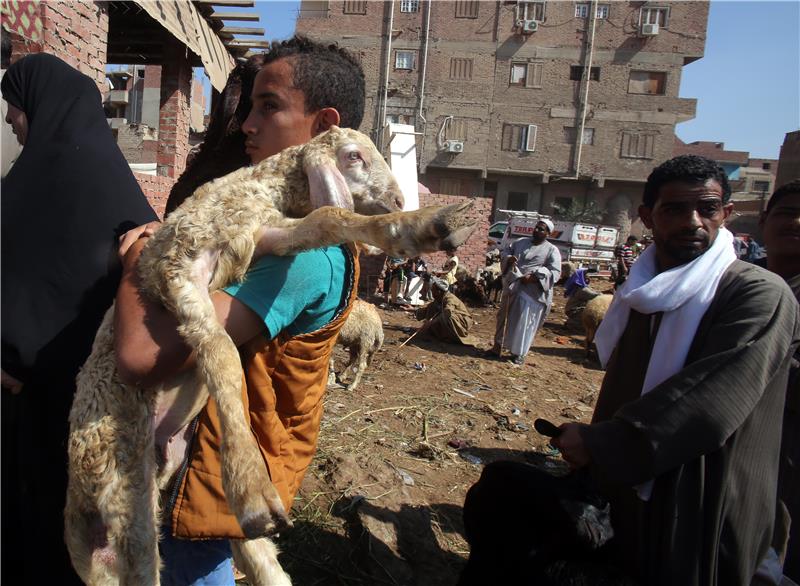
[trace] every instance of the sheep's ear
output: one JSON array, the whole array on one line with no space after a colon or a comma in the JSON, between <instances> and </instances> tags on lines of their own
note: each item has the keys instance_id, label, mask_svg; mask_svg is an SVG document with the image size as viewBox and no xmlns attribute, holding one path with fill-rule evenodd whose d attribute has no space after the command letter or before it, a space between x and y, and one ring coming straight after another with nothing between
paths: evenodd
<instances>
[{"instance_id":1,"label":"sheep's ear","mask_svg":"<svg viewBox=\"0 0 800 586\"><path fill-rule=\"evenodd\" d=\"M353 210L354 206L353 199L346 181L333 160L327 158L323 159L317 159L304 165L304 169L308 179L311 204L313 208L328 206L338 207Z\"/></svg>"}]
</instances>

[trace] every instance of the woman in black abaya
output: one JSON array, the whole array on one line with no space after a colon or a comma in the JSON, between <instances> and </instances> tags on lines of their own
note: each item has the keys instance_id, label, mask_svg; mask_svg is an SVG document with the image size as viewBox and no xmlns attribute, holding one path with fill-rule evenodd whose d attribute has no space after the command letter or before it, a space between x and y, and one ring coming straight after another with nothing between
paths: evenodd
<instances>
[{"instance_id":1,"label":"woman in black abaya","mask_svg":"<svg viewBox=\"0 0 800 586\"><path fill-rule=\"evenodd\" d=\"M38 54L25 57L11 66L2 79L2 95L11 107L9 118L24 148L2 184L1 206L2 234L2 372L2 583L81 583L71 569L63 538L63 510L66 488L66 446L68 415L75 387L75 376L89 353L96 330L115 293L120 273L116 254L118 237L128 229L156 219L116 144L101 107L101 97L95 82L52 55Z\"/></svg>"}]
</instances>

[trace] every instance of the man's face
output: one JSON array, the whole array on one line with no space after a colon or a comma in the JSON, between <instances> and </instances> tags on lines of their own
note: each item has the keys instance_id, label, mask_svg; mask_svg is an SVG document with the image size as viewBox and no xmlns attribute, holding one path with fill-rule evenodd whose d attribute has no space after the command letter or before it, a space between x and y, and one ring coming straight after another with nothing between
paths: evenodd
<instances>
[{"instance_id":1,"label":"man's face","mask_svg":"<svg viewBox=\"0 0 800 586\"><path fill-rule=\"evenodd\" d=\"M794 193L783 197L770 210L762 220L762 225L764 240L769 256L800 256L800 193Z\"/></svg>"},{"instance_id":2,"label":"man's face","mask_svg":"<svg viewBox=\"0 0 800 586\"><path fill-rule=\"evenodd\" d=\"M256 164L288 147L307 143L316 133L315 129L317 112L306 113L304 93L293 86L293 59L283 58L270 63L261 68L255 79L252 94L252 108L242 127L246 137L245 146L252 163Z\"/></svg>"},{"instance_id":3,"label":"man's face","mask_svg":"<svg viewBox=\"0 0 800 586\"><path fill-rule=\"evenodd\" d=\"M539 244L545 240L549 234L549 230L546 224L542 222L538 222L534 228L532 235L532 239L534 243Z\"/></svg>"},{"instance_id":4,"label":"man's face","mask_svg":"<svg viewBox=\"0 0 800 586\"><path fill-rule=\"evenodd\" d=\"M20 145L24 145L26 141L28 130L28 124L27 117L24 111L7 102L7 111L5 119L6 122L11 125L13 133L14 133Z\"/></svg>"},{"instance_id":5,"label":"man's face","mask_svg":"<svg viewBox=\"0 0 800 586\"><path fill-rule=\"evenodd\" d=\"M733 203L723 204L723 190L718 181L710 179L703 183L690 183L675 181L662 185L655 203L652 208L640 205L639 214L645 226L652 230L658 260L661 270L666 270L693 260L703 254L713 243L721 226L729 216L733 208Z\"/></svg>"}]
</instances>

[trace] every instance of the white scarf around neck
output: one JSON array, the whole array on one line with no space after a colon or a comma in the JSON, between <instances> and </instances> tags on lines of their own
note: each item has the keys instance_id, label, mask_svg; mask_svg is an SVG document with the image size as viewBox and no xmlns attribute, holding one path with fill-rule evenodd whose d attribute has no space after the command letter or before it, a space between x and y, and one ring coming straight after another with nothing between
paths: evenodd
<instances>
[{"instance_id":1,"label":"white scarf around neck","mask_svg":"<svg viewBox=\"0 0 800 586\"><path fill-rule=\"evenodd\" d=\"M642 390L642 395L682 369L701 319L710 305L722 276L736 258L733 246L733 235L722 226L712 246L702 255L690 262L660 273L657 269L655 245L648 247L632 266L627 280L617 293L596 334L595 340L601 362L604 369L627 324L631 308L643 314L663 313Z\"/></svg>"},{"instance_id":2,"label":"white scarf around neck","mask_svg":"<svg viewBox=\"0 0 800 586\"><path fill-rule=\"evenodd\" d=\"M614 296L613 301L596 333L595 340L602 366L605 368L627 325L631 308L643 314L663 313L641 391L642 396L682 369L700 322L713 299L722 276L736 258L733 246L733 235L722 226L713 244L707 251L693 261L660 273L657 269L655 245L649 247L632 266L627 280ZM654 482L650 481L636 487L639 497L649 502Z\"/></svg>"}]
</instances>

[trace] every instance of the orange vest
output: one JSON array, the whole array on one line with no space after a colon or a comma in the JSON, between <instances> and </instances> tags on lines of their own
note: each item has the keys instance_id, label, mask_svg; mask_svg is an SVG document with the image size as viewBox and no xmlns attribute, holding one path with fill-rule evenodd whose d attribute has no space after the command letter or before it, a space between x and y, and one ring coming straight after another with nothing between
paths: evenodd
<instances>
[{"instance_id":1,"label":"orange vest","mask_svg":"<svg viewBox=\"0 0 800 586\"><path fill-rule=\"evenodd\" d=\"M259 446L271 479L288 512L315 452L323 409L323 396L327 385L329 360L339 332L350 311L356 296L359 270L355 246L348 246L354 260L350 278L350 294L345 310L323 328L314 332L291 337L283 333L269 341L259 335L239 349L243 364L243 401L251 430ZM225 538L244 539L241 528L227 505L222 486L219 452L221 434L216 404L210 399L197 422L187 469L179 485L172 512L172 532L176 537L200 539Z\"/></svg>"}]
</instances>

